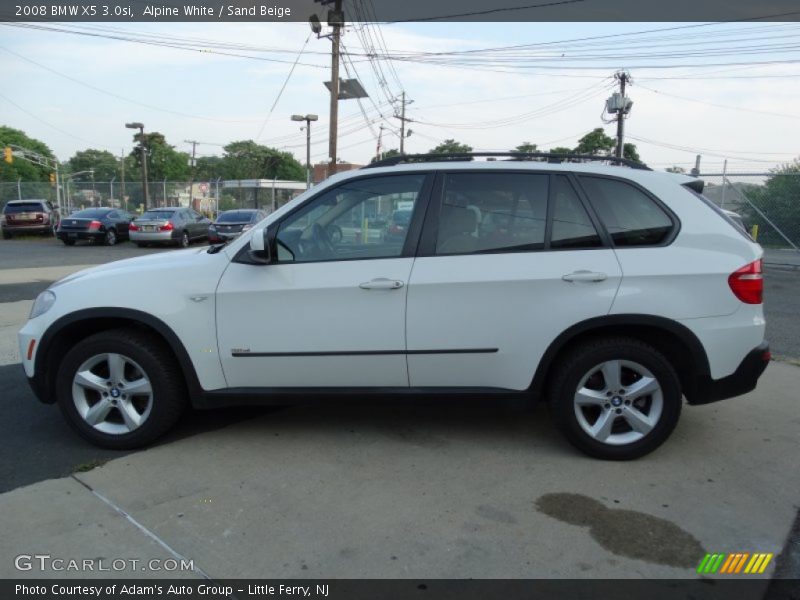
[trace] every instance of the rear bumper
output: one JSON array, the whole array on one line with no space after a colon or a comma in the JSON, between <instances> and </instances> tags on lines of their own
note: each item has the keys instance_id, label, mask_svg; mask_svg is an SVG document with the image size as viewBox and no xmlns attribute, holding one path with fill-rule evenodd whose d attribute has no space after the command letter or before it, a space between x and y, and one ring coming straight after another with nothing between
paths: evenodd
<instances>
[{"instance_id":1,"label":"rear bumper","mask_svg":"<svg viewBox=\"0 0 800 600\"><path fill-rule=\"evenodd\" d=\"M91 240L100 241L105 239L105 232L95 231L90 232L86 231L78 231L74 232L64 231L60 231L56 233L58 240Z\"/></svg>"},{"instance_id":2,"label":"rear bumper","mask_svg":"<svg viewBox=\"0 0 800 600\"><path fill-rule=\"evenodd\" d=\"M154 242L169 243L174 242L179 239L178 235L174 235L175 229L170 231L160 232L144 232L138 231L130 232L130 239L134 242L141 242L156 243Z\"/></svg>"},{"instance_id":3,"label":"rear bumper","mask_svg":"<svg viewBox=\"0 0 800 600\"><path fill-rule=\"evenodd\" d=\"M52 231L52 226L48 224L20 225L9 225L7 224L2 227L3 231L13 234L16 233L44 233Z\"/></svg>"},{"instance_id":4,"label":"rear bumper","mask_svg":"<svg viewBox=\"0 0 800 600\"><path fill-rule=\"evenodd\" d=\"M746 355L734 373L719 380L708 379L700 383L698 392L688 403L695 405L706 404L742 395L755 389L759 378L767 367L771 358L768 343L764 341Z\"/></svg>"}]
</instances>

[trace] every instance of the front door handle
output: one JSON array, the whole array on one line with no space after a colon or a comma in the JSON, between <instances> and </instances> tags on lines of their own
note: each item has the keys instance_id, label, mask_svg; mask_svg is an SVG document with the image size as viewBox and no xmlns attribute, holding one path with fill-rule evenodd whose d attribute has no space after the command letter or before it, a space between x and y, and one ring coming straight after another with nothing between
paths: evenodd
<instances>
[{"instance_id":1,"label":"front door handle","mask_svg":"<svg viewBox=\"0 0 800 600\"><path fill-rule=\"evenodd\" d=\"M381 290L390 290L399 289L404 286L404 282L399 280L393 280L385 278L377 278L370 281L359 284L360 289L370 290L374 289Z\"/></svg>"},{"instance_id":2,"label":"front door handle","mask_svg":"<svg viewBox=\"0 0 800 600\"><path fill-rule=\"evenodd\" d=\"M608 276L606 273L598 272L593 272L586 270L580 270L572 273L563 275L562 280L569 282L600 282L606 280Z\"/></svg>"}]
</instances>

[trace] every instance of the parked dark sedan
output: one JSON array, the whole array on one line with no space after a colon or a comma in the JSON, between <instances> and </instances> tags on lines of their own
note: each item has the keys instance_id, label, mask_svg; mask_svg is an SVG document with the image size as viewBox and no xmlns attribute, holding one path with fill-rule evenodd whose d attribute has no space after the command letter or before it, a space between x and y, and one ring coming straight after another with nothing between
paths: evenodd
<instances>
[{"instance_id":1,"label":"parked dark sedan","mask_svg":"<svg viewBox=\"0 0 800 600\"><path fill-rule=\"evenodd\" d=\"M122 240L129 239L129 226L132 218L126 211L107 207L99 207L81 210L63 218L59 224L56 235L65 245L72 246L79 240L86 240L111 246Z\"/></svg>"},{"instance_id":2,"label":"parked dark sedan","mask_svg":"<svg viewBox=\"0 0 800 600\"><path fill-rule=\"evenodd\" d=\"M216 220L209 228L209 241L213 243L223 242L232 239L251 228L255 224L267 216L266 211L254 209L236 209L223 212L219 214Z\"/></svg>"}]
</instances>

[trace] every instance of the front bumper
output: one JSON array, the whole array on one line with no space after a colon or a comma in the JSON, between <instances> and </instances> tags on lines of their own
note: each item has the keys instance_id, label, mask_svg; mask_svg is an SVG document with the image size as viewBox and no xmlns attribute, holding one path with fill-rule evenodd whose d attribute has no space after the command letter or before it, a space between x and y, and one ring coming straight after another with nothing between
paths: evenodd
<instances>
[{"instance_id":1,"label":"front bumper","mask_svg":"<svg viewBox=\"0 0 800 600\"><path fill-rule=\"evenodd\" d=\"M759 378L768 366L771 356L768 343L765 341L747 354L733 374L718 380L709 379L700 382L698 393L688 402L693 405L706 404L742 395L755 389Z\"/></svg>"}]
</instances>

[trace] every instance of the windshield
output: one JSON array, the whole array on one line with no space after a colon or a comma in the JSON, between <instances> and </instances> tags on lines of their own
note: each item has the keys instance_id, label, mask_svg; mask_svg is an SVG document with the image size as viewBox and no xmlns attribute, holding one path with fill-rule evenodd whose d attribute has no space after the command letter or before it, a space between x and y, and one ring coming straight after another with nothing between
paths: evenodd
<instances>
[{"instance_id":1,"label":"windshield","mask_svg":"<svg viewBox=\"0 0 800 600\"><path fill-rule=\"evenodd\" d=\"M166 220L170 219L174 215L174 211L160 210L147 210L139 219L148 220Z\"/></svg>"},{"instance_id":2,"label":"windshield","mask_svg":"<svg viewBox=\"0 0 800 600\"><path fill-rule=\"evenodd\" d=\"M38 202L27 202L21 203L7 204L4 209L4 214L9 214L26 212L37 211L43 211L42 203Z\"/></svg>"},{"instance_id":3,"label":"windshield","mask_svg":"<svg viewBox=\"0 0 800 600\"><path fill-rule=\"evenodd\" d=\"M231 211L220 214L216 222L223 223L236 223L249 222L252 218L254 214L254 211Z\"/></svg>"}]
</instances>

